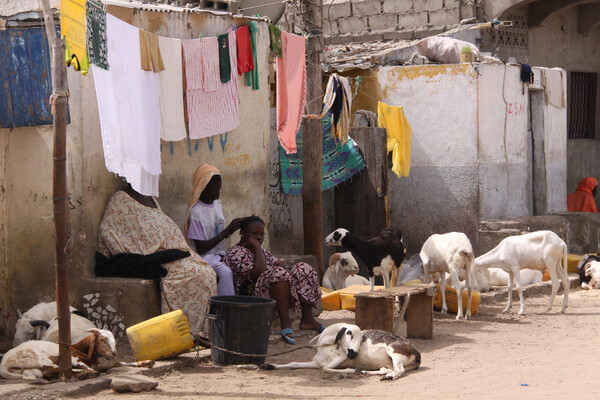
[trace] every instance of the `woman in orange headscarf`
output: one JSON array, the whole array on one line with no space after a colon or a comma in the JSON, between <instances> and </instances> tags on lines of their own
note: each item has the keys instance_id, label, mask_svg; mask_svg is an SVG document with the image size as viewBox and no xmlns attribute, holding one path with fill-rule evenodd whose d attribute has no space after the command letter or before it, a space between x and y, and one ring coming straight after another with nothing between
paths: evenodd
<instances>
[{"instance_id":1,"label":"woman in orange headscarf","mask_svg":"<svg viewBox=\"0 0 600 400\"><path fill-rule=\"evenodd\" d=\"M232 270L222 261L227 249L225 239L239 229L243 218L236 218L226 227L221 204L219 199L222 182L220 171L215 167L204 162L197 169L193 177L193 185L187 208L185 233L191 247L212 266L218 277L217 294L221 296L226 295L235 295Z\"/></svg>"},{"instance_id":2,"label":"woman in orange headscarf","mask_svg":"<svg viewBox=\"0 0 600 400\"><path fill-rule=\"evenodd\" d=\"M586 177L581 180L578 185L575 192L571 193L567 198L567 207L568 211L581 212L598 212L594 198L597 192L598 181L592 177Z\"/></svg>"}]
</instances>

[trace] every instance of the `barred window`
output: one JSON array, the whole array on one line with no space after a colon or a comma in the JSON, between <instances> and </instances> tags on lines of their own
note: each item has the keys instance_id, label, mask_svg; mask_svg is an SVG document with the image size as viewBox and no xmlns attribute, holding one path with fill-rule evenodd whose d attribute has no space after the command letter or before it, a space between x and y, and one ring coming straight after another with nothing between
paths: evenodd
<instances>
[{"instance_id":1,"label":"barred window","mask_svg":"<svg viewBox=\"0 0 600 400\"><path fill-rule=\"evenodd\" d=\"M597 93L598 89L597 84L598 77L597 73L570 72L568 84L568 139L594 139L596 136L596 125Z\"/></svg>"}]
</instances>

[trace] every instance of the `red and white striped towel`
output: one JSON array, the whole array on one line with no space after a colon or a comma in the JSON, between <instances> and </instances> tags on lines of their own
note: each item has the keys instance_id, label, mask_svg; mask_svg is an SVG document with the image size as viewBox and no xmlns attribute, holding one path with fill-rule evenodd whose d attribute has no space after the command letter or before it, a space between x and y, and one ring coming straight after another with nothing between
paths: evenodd
<instances>
[{"instance_id":1,"label":"red and white striped towel","mask_svg":"<svg viewBox=\"0 0 600 400\"><path fill-rule=\"evenodd\" d=\"M206 91L213 91L217 89L220 82L219 67L218 42L217 37L208 37L200 39L186 39L182 40L186 70L187 89L202 89Z\"/></svg>"}]
</instances>

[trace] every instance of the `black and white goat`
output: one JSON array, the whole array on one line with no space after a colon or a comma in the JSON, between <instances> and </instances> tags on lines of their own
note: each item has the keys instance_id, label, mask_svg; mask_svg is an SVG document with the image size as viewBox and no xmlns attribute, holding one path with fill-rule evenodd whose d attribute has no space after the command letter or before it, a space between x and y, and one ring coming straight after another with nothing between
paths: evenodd
<instances>
[{"instance_id":1,"label":"black and white goat","mask_svg":"<svg viewBox=\"0 0 600 400\"><path fill-rule=\"evenodd\" d=\"M49 327L49 324L52 319L57 317L57 307L56 302L42 302L37 304L22 314L18 309L17 312L18 319L15 325L16 328L13 342L13 346L17 346L26 341L35 339L39 340L43 334L44 330ZM70 307L71 313L78 312L74 307Z\"/></svg>"},{"instance_id":2,"label":"black and white goat","mask_svg":"<svg viewBox=\"0 0 600 400\"><path fill-rule=\"evenodd\" d=\"M589 289L600 288L600 256L593 254L587 254L582 257L579 262L577 266L578 273L580 278L581 286L584 289Z\"/></svg>"},{"instance_id":3,"label":"black and white goat","mask_svg":"<svg viewBox=\"0 0 600 400\"><path fill-rule=\"evenodd\" d=\"M377 237L367 240L363 240L355 236L347 230L343 228L336 229L325 238L325 244L331 246L341 246L349 250L361 259L366 265L368 270L370 283L370 290L374 291L374 275L382 275L384 282L384 286L389 289L390 285L390 273L395 270L398 276L406 251L402 239L402 235L400 231L393 227L387 227Z\"/></svg>"},{"instance_id":4,"label":"black and white goat","mask_svg":"<svg viewBox=\"0 0 600 400\"><path fill-rule=\"evenodd\" d=\"M358 326L344 323L336 323L328 327L319 335L312 339L311 343L316 342L317 353L310 362L294 362L280 365L274 364L266 364L262 366L266 370L289 368L305 368L322 369L329 372L346 373L359 372L371 375L386 375L380 380L392 380L397 379L407 370L416 369L420 366L421 358L419 351L408 341L385 331L377 330L369 330L361 331Z\"/></svg>"}]
</instances>

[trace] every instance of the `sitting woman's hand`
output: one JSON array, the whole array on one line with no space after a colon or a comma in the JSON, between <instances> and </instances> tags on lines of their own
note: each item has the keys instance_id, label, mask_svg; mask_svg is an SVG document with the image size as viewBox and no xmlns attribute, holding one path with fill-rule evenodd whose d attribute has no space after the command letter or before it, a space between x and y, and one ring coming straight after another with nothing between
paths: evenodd
<instances>
[{"instance_id":1,"label":"sitting woman's hand","mask_svg":"<svg viewBox=\"0 0 600 400\"><path fill-rule=\"evenodd\" d=\"M256 238L252 237L248 237L244 243L242 245L250 250L260 250L261 248L261 244Z\"/></svg>"},{"instance_id":2,"label":"sitting woman's hand","mask_svg":"<svg viewBox=\"0 0 600 400\"><path fill-rule=\"evenodd\" d=\"M274 264L276 265L283 268L288 268L288 265L286 261L281 259L279 260Z\"/></svg>"}]
</instances>

